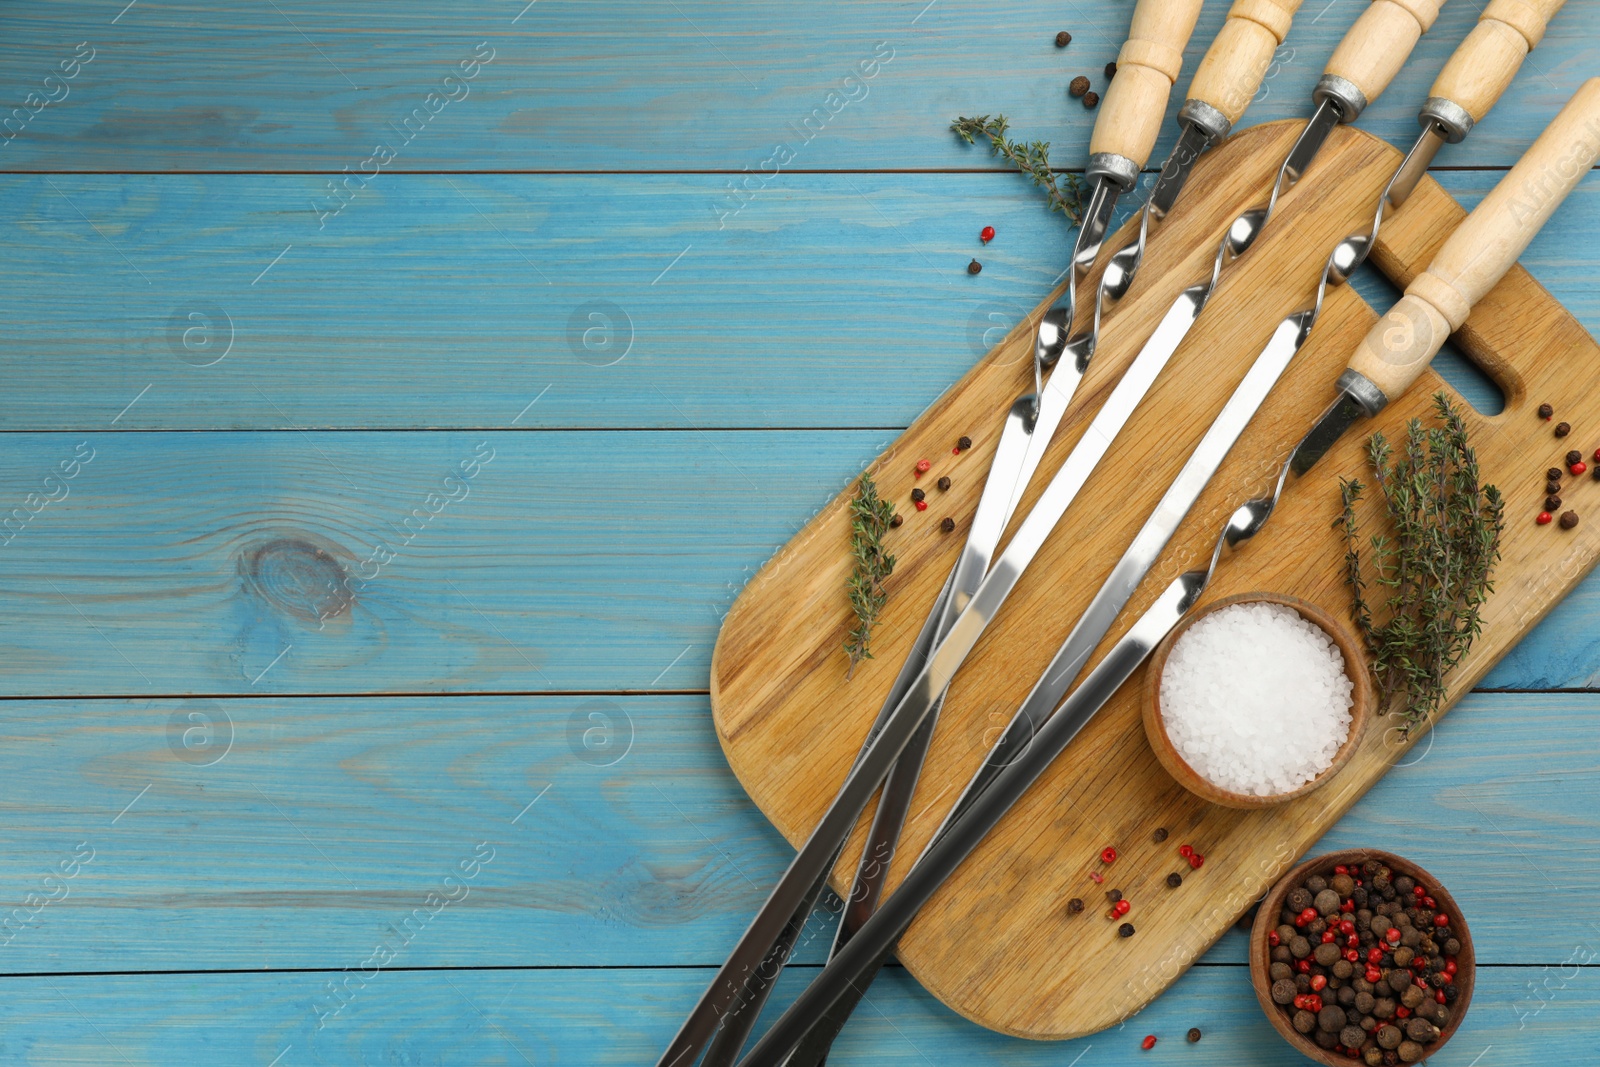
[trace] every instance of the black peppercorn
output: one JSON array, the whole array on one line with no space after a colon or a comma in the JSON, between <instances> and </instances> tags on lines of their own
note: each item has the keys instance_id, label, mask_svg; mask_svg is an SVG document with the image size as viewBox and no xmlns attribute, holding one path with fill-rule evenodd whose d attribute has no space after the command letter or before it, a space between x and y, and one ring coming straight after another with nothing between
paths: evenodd
<instances>
[{"instance_id":1,"label":"black peppercorn","mask_svg":"<svg viewBox=\"0 0 1600 1067\"><path fill-rule=\"evenodd\" d=\"M903 525L904 519L900 514L897 513L893 515L889 525L893 528L898 528Z\"/></svg>"},{"instance_id":2,"label":"black peppercorn","mask_svg":"<svg viewBox=\"0 0 1600 1067\"><path fill-rule=\"evenodd\" d=\"M1068 90L1070 95L1074 97L1082 97L1089 91L1090 85L1089 79L1084 76L1080 75L1072 79L1069 85Z\"/></svg>"},{"instance_id":3,"label":"black peppercorn","mask_svg":"<svg viewBox=\"0 0 1600 1067\"><path fill-rule=\"evenodd\" d=\"M925 498L926 495L924 490L920 487L916 487L911 490L911 498L913 502L922 502Z\"/></svg>"},{"instance_id":4,"label":"black peppercorn","mask_svg":"<svg viewBox=\"0 0 1600 1067\"><path fill-rule=\"evenodd\" d=\"M941 520L940 527L941 531L945 533L951 533L955 528L955 520L949 516Z\"/></svg>"},{"instance_id":5,"label":"black peppercorn","mask_svg":"<svg viewBox=\"0 0 1600 1067\"><path fill-rule=\"evenodd\" d=\"M969 263L967 267L967 273L974 275L980 273L982 269L982 265L974 258Z\"/></svg>"},{"instance_id":6,"label":"black peppercorn","mask_svg":"<svg viewBox=\"0 0 1600 1067\"><path fill-rule=\"evenodd\" d=\"M1096 107L1100 99L1099 94L1091 91L1086 93L1083 97L1083 104L1086 109L1092 109Z\"/></svg>"},{"instance_id":7,"label":"black peppercorn","mask_svg":"<svg viewBox=\"0 0 1600 1067\"><path fill-rule=\"evenodd\" d=\"M1566 437L1570 432L1571 428L1569 423L1565 422L1560 422L1554 429L1554 433L1556 437Z\"/></svg>"},{"instance_id":8,"label":"black peppercorn","mask_svg":"<svg viewBox=\"0 0 1600 1067\"><path fill-rule=\"evenodd\" d=\"M1596 461L1598 462L1592 467L1590 472L1593 479L1600 482L1600 461Z\"/></svg>"},{"instance_id":9,"label":"black peppercorn","mask_svg":"<svg viewBox=\"0 0 1600 1067\"><path fill-rule=\"evenodd\" d=\"M1575 527L1579 524L1579 516L1575 511L1569 510L1561 514L1559 521L1559 526L1563 529L1571 529Z\"/></svg>"},{"instance_id":10,"label":"black peppercorn","mask_svg":"<svg viewBox=\"0 0 1600 1067\"><path fill-rule=\"evenodd\" d=\"M1085 906L1083 901L1079 898L1073 898L1068 901L1067 908L1069 914L1076 914L1082 912Z\"/></svg>"},{"instance_id":11,"label":"black peppercorn","mask_svg":"<svg viewBox=\"0 0 1600 1067\"><path fill-rule=\"evenodd\" d=\"M1070 33L1066 31L1060 31L1055 36L1055 45L1059 48L1065 48L1070 44L1072 37Z\"/></svg>"},{"instance_id":12,"label":"black peppercorn","mask_svg":"<svg viewBox=\"0 0 1600 1067\"><path fill-rule=\"evenodd\" d=\"M1202 1031L1196 1027L1192 1027L1187 1032L1187 1040L1191 1043L1196 1043L1200 1041L1202 1037Z\"/></svg>"},{"instance_id":13,"label":"black peppercorn","mask_svg":"<svg viewBox=\"0 0 1600 1067\"><path fill-rule=\"evenodd\" d=\"M1537 412L1540 418L1546 420L1550 419L1553 415L1553 406L1547 402L1539 405Z\"/></svg>"},{"instance_id":14,"label":"black peppercorn","mask_svg":"<svg viewBox=\"0 0 1600 1067\"><path fill-rule=\"evenodd\" d=\"M1168 830L1164 827L1159 827L1152 834L1152 840L1156 843L1160 843L1166 840L1168 836Z\"/></svg>"},{"instance_id":15,"label":"black peppercorn","mask_svg":"<svg viewBox=\"0 0 1600 1067\"><path fill-rule=\"evenodd\" d=\"M1552 512L1556 511L1561 507L1562 501L1561 497L1557 495L1549 495L1544 499L1543 510Z\"/></svg>"},{"instance_id":16,"label":"black peppercorn","mask_svg":"<svg viewBox=\"0 0 1600 1067\"><path fill-rule=\"evenodd\" d=\"M1123 899L1123 895L1120 889L1113 889L1107 891L1105 895L1109 903L1115 904Z\"/></svg>"},{"instance_id":17,"label":"black peppercorn","mask_svg":"<svg viewBox=\"0 0 1600 1067\"><path fill-rule=\"evenodd\" d=\"M1562 477L1564 473L1562 469L1557 467L1552 467L1547 470L1546 475L1548 480L1557 481Z\"/></svg>"},{"instance_id":18,"label":"black peppercorn","mask_svg":"<svg viewBox=\"0 0 1600 1067\"><path fill-rule=\"evenodd\" d=\"M1106 64L1104 70L1104 74L1107 79L1110 79L1114 77L1117 71L1117 65L1114 61Z\"/></svg>"},{"instance_id":19,"label":"black peppercorn","mask_svg":"<svg viewBox=\"0 0 1600 1067\"><path fill-rule=\"evenodd\" d=\"M1557 495L1560 491L1560 484L1556 481L1552 480L1546 482L1545 490L1548 495ZM1600 469L1598 464L1596 469Z\"/></svg>"},{"instance_id":20,"label":"black peppercorn","mask_svg":"<svg viewBox=\"0 0 1600 1067\"><path fill-rule=\"evenodd\" d=\"M951 487L951 479L947 476L942 476L936 484L941 491L948 491Z\"/></svg>"},{"instance_id":21,"label":"black peppercorn","mask_svg":"<svg viewBox=\"0 0 1600 1067\"><path fill-rule=\"evenodd\" d=\"M1168 875L1166 879L1166 884L1171 888L1176 888L1182 885L1182 878L1179 873L1173 872Z\"/></svg>"},{"instance_id":22,"label":"black peppercorn","mask_svg":"<svg viewBox=\"0 0 1600 1067\"><path fill-rule=\"evenodd\" d=\"M1134 926L1129 923L1124 923L1119 926L1118 933L1120 937L1125 938L1133 936L1135 932Z\"/></svg>"},{"instance_id":23,"label":"black peppercorn","mask_svg":"<svg viewBox=\"0 0 1600 1067\"><path fill-rule=\"evenodd\" d=\"M1565 457L1565 461L1568 467L1583 461L1583 454L1578 450L1569 450Z\"/></svg>"},{"instance_id":24,"label":"black peppercorn","mask_svg":"<svg viewBox=\"0 0 1600 1067\"><path fill-rule=\"evenodd\" d=\"M972 446L972 440L969 436L963 435L959 439L957 443L958 450L963 451L970 449Z\"/></svg>"}]
</instances>

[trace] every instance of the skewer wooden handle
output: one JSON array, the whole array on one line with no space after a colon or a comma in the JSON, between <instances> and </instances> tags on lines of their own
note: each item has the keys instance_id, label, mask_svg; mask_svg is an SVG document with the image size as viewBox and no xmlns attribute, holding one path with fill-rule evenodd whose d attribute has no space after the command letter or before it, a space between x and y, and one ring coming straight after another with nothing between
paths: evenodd
<instances>
[{"instance_id":1,"label":"skewer wooden handle","mask_svg":"<svg viewBox=\"0 0 1600 1067\"><path fill-rule=\"evenodd\" d=\"M1492 0L1476 25L1448 60L1433 84L1429 96L1450 101L1465 110L1474 122L1480 120L1496 103L1517 72L1526 56L1541 40L1549 20L1562 7L1565 0Z\"/></svg>"},{"instance_id":2,"label":"skewer wooden handle","mask_svg":"<svg viewBox=\"0 0 1600 1067\"><path fill-rule=\"evenodd\" d=\"M1445 0L1373 0L1340 42L1325 69L1326 73L1346 80L1355 86L1369 104L1381 95L1410 54L1422 34L1432 26Z\"/></svg>"},{"instance_id":3,"label":"skewer wooden handle","mask_svg":"<svg viewBox=\"0 0 1600 1067\"><path fill-rule=\"evenodd\" d=\"M1585 83L1508 173L1450 236L1427 269L1407 286L1404 296L1372 329L1351 357L1350 369L1364 376L1392 400L1411 385L1453 331L1461 326L1474 304L1505 275L1558 205L1600 157L1600 77Z\"/></svg>"},{"instance_id":4,"label":"skewer wooden handle","mask_svg":"<svg viewBox=\"0 0 1600 1067\"><path fill-rule=\"evenodd\" d=\"M1223 114L1231 125L1237 123L1258 90L1278 47L1283 41L1302 0L1235 0L1221 29L1199 65L1188 94L1189 100L1199 100Z\"/></svg>"},{"instance_id":5,"label":"skewer wooden handle","mask_svg":"<svg viewBox=\"0 0 1600 1067\"><path fill-rule=\"evenodd\" d=\"M1164 118L1170 90L1181 69L1182 52L1192 34L1203 0L1139 0L1133 15L1129 36L1118 55L1117 71L1103 99L1090 142L1090 154L1108 153L1130 159L1137 168L1145 166Z\"/></svg>"}]
</instances>

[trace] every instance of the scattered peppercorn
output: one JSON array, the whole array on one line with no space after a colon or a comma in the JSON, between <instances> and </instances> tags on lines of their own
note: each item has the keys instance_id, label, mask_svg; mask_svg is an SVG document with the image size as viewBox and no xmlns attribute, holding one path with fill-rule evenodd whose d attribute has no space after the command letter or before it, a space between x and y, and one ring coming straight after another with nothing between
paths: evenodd
<instances>
[{"instance_id":1,"label":"scattered peppercorn","mask_svg":"<svg viewBox=\"0 0 1600 1067\"><path fill-rule=\"evenodd\" d=\"M1088 876L1097 884L1103 884L1104 880L1104 875L1097 871L1091 871Z\"/></svg>"},{"instance_id":2,"label":"scattered peppercorn","mask_svg":"<svg viewBox=\"0 0 1600 1067\"><path fill-rule=\"evenodd\" d=\"M1204 856L1196 852L1192 854L1188 857L1188 861L1192 869L1199 869L1204 863Z\"/></svg>"},{"instance_id":3,"label":"scattered peppercorn","mask_svg":"<svg viewBox=\"0 0 1600 1067\"><path fill-rule=\"evenodd\" d=\"M1185 858L1189 857L1194 853L1193 847L1187 844L1179 845L1178 851L1179 855Z\"/></svg>"},{"instance_id":4,"label":"scattered peppercorn","mask_svg":"<svg viewBox=\"0 0 1600 1067\"><path fill-rule=\"evenodd\" d=\"M913 502L921 502L925 500L926 493L921 487L916 487L911 490L910 496Z\"/></svg>"},{"instance_id":5,"label":"scattered peppercorn","mask_svg":"<svg viewBox=\"0 0 1600 1067\"><path fill-rule=\"evenodd\" d=\"M1123 895L1120 889L1112 889L1105 892L1108 902L1114 905L1123 899Z\"/></svg>"},{"instance_id":6,"label":"scattered peppercorn","mask_svg":"<svg viewBox=\"0 0 1600 1067\"><path fill-rule=\"evenodd\" d=\"M1115 862L1118 855L1114 847L1108 846L1100 853L1100 858L1103 863L1110 864Z\"/></svg>"},{"instance_id":7,"label":"scattered peppercorn","mask_svg":"<svg viewBox=\"0 0 1600 1067\"><path fill-rule=\"evenodd\" d=\"M948 491L951 487L951 479L947 476L942 476L936 484L941 491Z\"/></svg>"},{"instance_id":8,"label":"scattered peppercorn","mask_svg":"<svg viewBox=\"0 0 1600 1067\"><path fill-rule=\"evenodd\" d=\"M1571 465L1583 461L1583 454L1578 450L1574 449L1569 451L1566 455L1565 460L1566 465L1570 467Z\"/></svg>"},{"instance_id":9,"label":"scattered peppercorn","mask_svg":"<svg viewBox=\"0 0 1600 1067\"><path fill-rule=\"evenodd\" d=\"M1089 79L1084 76L1080 75L1072 79L1067 90L1072 97L1082 97L1089 91L1090 85Z\"/></svg>"},{"instance_id":10,"label":"scattered peppercorn","mask_svg":"<svg viewBox=\"0 0 1600 1067\"><path fill-rule=\"evenodd\" d=\"M1547 495L1557 495L1560 491L1560 486L1559 482L1553 481L1547 481L1546 486L1546 490Z\"/></svg>"},{"instance_id":11,"label":"scattered peppercorn","mask_svg":"<svg viewBox=\"0 0 1600 1067\"><path fill-rule=\"evenodd\" d=\"M1548 525L1552 520L1552 515L1547 511L1541 511L1536 517L1536 523L1540 525Z\"/></svg>"},{"instance_id":12,"label":"scattered peppercorn","mask_svg":"<svg viewBox=\"0 0 1600 1067\"><path fill-rule=\"evenodd\" d=\"M1569 465L1569 472L1575 476L1585 473L1588 469L1587 464L1581 461Z\"/></svg>"},{"instance_id":13,"label":"scattered peppercorn","mask_svg":"<svg viewBox=\"0 0 1600 1067\"><path fill-rule=\"evenodd\" d=\"M972 275L980 274L983 266L974 258L969 263L967 267L967 272Z\"/></svg>"},{"instance_id":14,"label":"scattered peppercorn","mask_svg":"<svg viewBox=\"0 0 1600 1067\"><path fill-rule=\"evenodd\" d=\"M1117 71L1117 65L1114 61L1106 64L1104 70L1104 74L1107 79L1110 79L1114 77Z\"/></svg>"},{"instance_id":15,"label":"scattered peppercorn","mask_svg":"<svg viewBox=\"0 0 1600 1067\"><path fill-rule=\"evenodd\" d=\"M900 514L897 513L893 515L889 525L893 528L898 528L903 525L904 519Z\"/></svg>"},{"instance_id":16,"label":"scattered peppercorn","mask_svg":"<svg viewBox=\"0 0 1600 1067\"><path fill-rule=\"evenodd\" d=\"M991 226L985 226L980 232L980 239L983 244L989 243L995 236L995 229Z\"/></svg>"},{"instance_id":17,"label":"scattered peppercorn","mask_svg":"<svg viewBox=\"0 0 1600 1067\"><path fill-rule=\"evenodd\" d=\"M1136 931L1134 927L1131 923L1124 923L1119 926L1118 933L1120 937L1125 938L1133 936Z\"/></svg>"},{"instance_id":18,"label":"scattered peppercorn","mask_svg":"<svg viewBox=\"0 0 1600 1067\"><path fill-rule=\"evenodd\" d=\"M1558 467L1552 467L1547 470L1546 475L1548 480L1558 480L1563 476L1563 471Z\"/></svg>"},{"instance_id":19,"label":"scattered peppercorn","mask_svg":"<svg viewBox=\"0 0 1600 1067\"><path fill-rule=\"evenodd\" d=\"M926 500L919 500L914 502L915 509L919 512L926 511L928 507Z\"/></svg>"},{"instance_id":20,"label":"scattered peppercorn","mask_svg":"<svg viewBox=\"0 0 1600 1067\"><path fill-rule=\"evenodd\" d=\"M1113 910L1116 917L1121 917L1127 915L1131 909L1131 903L1125 899L1119 899L1114 905Z\"/></svg>"},{"instance_id":21,"label":"scattered peppercorn","mask_svg":"<svg viewBox=\"0 0 1600 1067\"><path fill-rule=\"evenodd\" d=\"M1158 1039L1155 1035L1151 1034L1146 1036L1141 1043L1141 1047L1145 1050L1153 1049L1156 1044Z\"/></svg>"},{"instance_id":22,"label":"scattered peppercorn","mask_svg":"<svg viewBox=\"0 0 1600 1067\"><path fill-rule=\"evenodd\" d=\"M1571 529L1575 527L1579 524L1579 516L1575 511L1569 510L1560 515L1559 526L1563 529Z\"/></svg>"},{"instance_id":23,"label":"scattered peppercorn","mask_svg":"<svg viewBox=\"0 0 1600 1067\"><path fill-rule=\"evenodd\" d=\"M956 525L954 519L950 517L945 517L941 522L940 527L941 531L948 534L954 530Z\"/></svg>"},{"instance_id":24,"label":"scattered peppercorn","mask_svg":"<svg viewBox=\"0 0 1600 1067\"><path fill-rule=\"evenodd\" d=\"M1537 411L1540 418L1544 420L1549 420L1553 415L1554 410L1552 405L1548 403L1539 404Z\"/></svg>"},{"instance_id":25,"label":"scattered peppercorn","mask_svg":"<svg viewBox=\"0 0 1600 1067\"><path fill-rule=\"evenodd\" d=\"M1153 842L1160 843L1166 840L1168 836L1168 830L1164 827L1160 827L1155 830L1152 835Z\"/></svg>"},{"instance_id":26,"label":"scattered peppercorn","mask_svg":"<svg viewBox=\"0 0 1600 1067\"><path fill-rule=\"evenodd\" d=\"M1068 901L1067 908L1069 914L1076 914L1082 912L1085 906L1083 900L1079 898L1072 898Z\"/></svg>"},{"instance_id":27,"label":"scattered peppercorn","mask_svg":"<svg viewBox=\"0 0 1600 1067\"><path fill-rule=\"evenodd\" d=\"M1083 104L1086 109L1092 109L1096 107L1099 102L1100 98L1098 93L1091 91L1083 95Z\"/></svg>"},{"instance_id":28,"label":"scattered peppercorn","mask_svg":"<svg viewBox=\"0 0 1600 1067\"><path fill-rule=\"evenodd\" d=\"M1055 45L1059 48L1065 48L1071 43L1072 37L1070 33L1066 31L1060 31L1055 36Z\"/></svg>"},{"instance_id":29,"label":"scattered peppercorn","mask_svg":"<svg viewBox=\"0 0 1600 1067\"><path fill-rule=\"evenodd\" d=\"M1554 429L1554 435L1559 438L1567 436L1570 432L1571 428L1569 423L1560 421Z\"/></svg>"},{"instance_id":30,"label":"scattered peppercorn","mask_svg":"<svg viewBox=\"0 0 1600 1067\"><path fill-rule=\"evenodd\" d=\"M1171 888L1176 888L1182 885L1182 876L1176 872L1172 872L1167 876L1166 881L1167 885Z\"/></svg>"},{"instance_id":31,"label":"scattered peppercorn","mask_svg":"<svg viewBox=\"0 0 1600 1067\"><path fill-rule=\"evenodd\" d=\"M1191 1043L1198 1043L1202 1037L1202 1031L1196 1027L1192 1027L1187 1032L1187 1040Z\"/></svg>"},{"instance_id":32,"label":"scattered peppercorn","mask_svg":"<svg viewBox=\"0 0 1600 1067\"><path fill-rule=\"evenodd\" d=\"M1591 476L1595 481L1600 481L1600 461L1597 461L1596 466L1591 471Z\"/></svg>"},{"instance_id":33,"label":"scattered peppercorn","mask_svg":"<svg viewBox=\"0 0 1600 1067\"><path fill-rule=\"evenodd\" d=\"M956 446L959 451L964 451L972 447L972 439L968 436L964 435L959 438Z\"/></svg>"},{"instance_id":34,"label":"scattered peppercorn","mask_svg":"<svg viewBox=\"0 0 1600 1067\"><path fill-rule=\"evenodd\" d=\"M1596 448L1595 452L1594 452L1592 457L1595 462L1600 462L1600 448Z\"/></svg>"},{"instance_id":35,"label":"scattered peppercorn","mask_svg":"<svg viewBox=\"0 0 1600 1067\"><path fill-rule=\"evenodd\" d=\"M1546 497L1544 504L1544 510L1549 511L1556 511L1561 507L1562 501L1558 495L1551 495Z\"/></svg>"},{"instance_id":36,"label":"scattered peppercorn","mask_svg":"<svg viewBox=\"0 0 1600 1067\"><path fill-rule=\"evenodd\" d=\"M914 470L916 476L920 477L920 475L928 471L931 467L931 461L924 459L920 459L916 464Z\"/></svg>"}]
</instances>

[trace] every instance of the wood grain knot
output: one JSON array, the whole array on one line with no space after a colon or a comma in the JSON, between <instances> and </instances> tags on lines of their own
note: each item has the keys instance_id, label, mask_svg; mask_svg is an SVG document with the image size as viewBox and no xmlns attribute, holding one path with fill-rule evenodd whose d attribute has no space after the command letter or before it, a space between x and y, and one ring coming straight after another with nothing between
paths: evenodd
<instances>
[{"instance_id":1,"label":"wood grain knot","mask_svg":"<svg viewBox=\"0 0 1600 1067\"><path fill-rule=\"evenodd\" d=\"M275 608L306 621L317 623L348 613L355 600L352 584L344 566L331 551L308 540L294 537L278 537L245 549L240 562L240 570L247 588Z\"/></svg>"}]
</instances>

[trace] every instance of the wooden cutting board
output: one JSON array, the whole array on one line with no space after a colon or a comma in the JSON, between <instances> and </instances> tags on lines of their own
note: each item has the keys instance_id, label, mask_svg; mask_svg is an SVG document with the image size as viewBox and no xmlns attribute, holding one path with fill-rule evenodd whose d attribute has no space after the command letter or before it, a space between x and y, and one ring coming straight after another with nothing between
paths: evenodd
<instances>
[{"instance_id":1,"label":"wooden cutting board","mask_svg":"<svg viewBox=\"0 0 1600 1067\"><path fill-rule=\"evenodd\" d=\"M1390 718L1375 717L1354 758L1331 783L1294 803L1253 812L1215 808L1185 792L1157 764L1140 725L1141 672L1132 678L925 908L898 947L901 961L943 1003L986 1028L1051 1040L1096 1032L1140 1009L1176 979L1410 747ZM1007 406L1031 386L1032 332L1040 308L936 402L870 468L906 521L888 540L898 562L871 659L845 680L850 485L757 574L728 614L711 664L715 727L732 768L756 804L793 843L809 833L843 779L963 541ZM1363 131L1339 128L1248 257L1237 264L953 683L899 853L916 855L1279 320L1311 297L1325 254L1341 236L1369 225L1372 206L1401 155ZM1506 494L1507 531L1481 638L1450 682L1457 699L1583 577L1600 553L1600 482L1570 479L1567 503L1586 517L1575 531L1536 525L1546 471L1568 450L1600 445L1600 351L1574 318L1519 266L1478 307L1454 341L1502 387L1507 405L1498 417L1468 416L1484 476ZM1180 288L1205 276L1218 238L1238 211L1261 202L1300 124L1275 122L1244 131L1200 161L1181 206L1153 241L1134 289L1106 324L1097 355L1017 515L1026 513ZM1333 382L1376 314L1346 287L1332 292L1314 333L1155 566L1102 651L1176 574L1198 564L1235 505L1267 488L1283 457L1333 395ZM1341 535L1334 529L1340 476L1364 475L1364 433L1353 432L1287 495L1265 532L1220 569L1206 600L1258 589L1296 595L1349 620ZM1400 286L1421 270L1465 212L1428 178L1385 226L1373 262ZM1431 372L1369 427L1397 438L1444 384ZM1114 886L1131 902L1135 936L1123 940L1105 914L1103 891ZM863 818L833 881L846 892L867 824ZM1534 409L1548 400L1575 431L1559 441ZM1207 858L1192 872L1176 851L1187 842ZM915 512L908 494L916 484L928 489L930 509ZM1121 855L1109 870L1098 859L1108 844ZM1075 896L1090 907L1069 917L1064 904ZM957 457L951 447L965 433L975 445ZM912 467L925 457L933 468L918 482ZM940 533L943 517L955 518L956 533ZM946 494L933 485L944 474L954 482Z\"/></svg>"}]
</instances>

